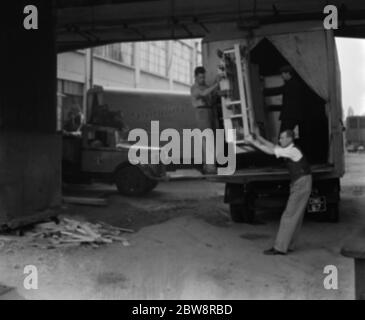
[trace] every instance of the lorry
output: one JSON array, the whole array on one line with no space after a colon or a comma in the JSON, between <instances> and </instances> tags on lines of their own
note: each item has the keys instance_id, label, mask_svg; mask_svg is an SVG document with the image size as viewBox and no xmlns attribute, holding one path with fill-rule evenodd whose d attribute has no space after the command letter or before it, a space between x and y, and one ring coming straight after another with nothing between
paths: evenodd
<instances>
[{"instance_id":1,"label":"lorry","mask_svg":"<svg viewBox=\"0 0 365 320\"><path fill-rule=\"evenodd\" d=\"M226 78L221 80L219 87L229 93L222 96L220 107L222 111L219 121L220 125L226 132L226 143L234 143L236 150L236 170L234 174L209 177L211 181L225 183L225 203L229 204L231 219L236 222L253 222L260 202L269 201L271 209L275 206L280 207L284 205L289 193L289 174L283 163L274 157L262 154L245 142L245 137L253 133L253 127L258 126L263 136L277 144L280 125L279 117L282 95L267 97L264 93L267 88L279 87L283 84L279 70L284 65L290 65L298 76L315 96L316 103L308 106L308 112L312 113L311 124L312 137L310 142L312 148L306 156L311 160L311 167L314 179L312 191L307 210L320 220L336 222L339 218L340 180L344 173L344 151L340 75L335 39L332 30L325 30L322 23L317 21L306 21L299 23L281 23L243 27L229 25L212 30L203 40L202 49L204 66L207 71L207 82L213 82L219 72L226 71ZM236 129L236 136L228 135L228 129Z\"/></svg>"},{"instance_id":2,"label":"lorry","mask_svg":"<svg viewBox=\"0 0 365 320\"><path fill-rule=\"evenodd\" d=\"M89 110L91 109L93 101L99 101L98 103L102 105L107 105L109 110L122 115L125 127L128 132L134 129L142 129L147 133L150 145L151 143L151 123L158 120L158 128L160 132L166 129L174 128L181 137L184 129L195 129L197 126L194 107L192 107L190 93L182 91L170 90L135 88L129 88L105 86L94 86L88 93ZM180 142L180 159L174 158L172 164L166 164L166 171L173 171L177 169L186 169L195 168L200 169L201 165L195 165L193 159L193 151L188 159L184 159L183 144ZM166 142L158 141L158 147L162 149Z\"/></svg>"},{"instance_id":3,"label":"lorry","mask_svg":"<svg viewBox=\"0 0 365 320\"><path fill-rule=\"evenodd\" d=\"M108 103L104 98L103 92L99 87L89 90L87 97L87 110L84 122L80 130L74 131L65 126L69 130L64 130L63 135L63 148L62 165L63 181L67 183L98 181L110 183L115 183L119 192L124 195L133 196L139 196L148 193L156 187L159 181L164 180L166 176L166 168L160 161L164 151L161 148L148 146L138 148L146 148L150 157L158 156L158 161L153 162L157 164L142 164L138 160L133 158L134 153L128 151L136 147L125 138L128 130L121 114L109 108Z\"/></svg>"}]
</instances>

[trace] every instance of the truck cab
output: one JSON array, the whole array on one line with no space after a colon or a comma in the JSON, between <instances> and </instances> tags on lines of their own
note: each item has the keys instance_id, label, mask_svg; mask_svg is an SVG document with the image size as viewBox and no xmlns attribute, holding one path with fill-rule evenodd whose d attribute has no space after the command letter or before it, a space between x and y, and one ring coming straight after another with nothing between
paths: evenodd
<instances>
[{"instance_id":1,"label":"truck cab","mask_svg":"<svg viewBox=\"0 0 365 320\"><path fill-rule=\"evenodd\" d=\"M119 115L109 111L105 105L100 107L94 100L92 114L86 117L86 123L77 131L63 131L63 156L62 160L63 178L64 182L68 183L97 181L109 183L115 183L119 192L124 195L133 196L139 196L148 193L156 187L159 181L164 179L166 175L165 166L160 163L156 164L140 164L138 160L133 158L134 153L130 153L131 148L136 148L125 139L128 131ZM148 151L152 151L152 147L146 146ZM160 148L157 152L163 152Z\"/></svg>"}]
</instances>

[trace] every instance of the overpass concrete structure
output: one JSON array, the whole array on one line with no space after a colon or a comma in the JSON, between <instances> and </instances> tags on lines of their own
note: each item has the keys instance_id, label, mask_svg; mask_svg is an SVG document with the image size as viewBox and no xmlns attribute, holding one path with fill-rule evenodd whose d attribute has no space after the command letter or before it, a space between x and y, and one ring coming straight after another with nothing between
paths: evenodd
<instances>
[{"instance_id":1,"label":"overpass concrete structure","mask_svg":"<svg viewBox=\"0 0 365 320\"><path fill-rule=\"evenodd\" d=\"M365 2L358 0L303 0L299 1L281 0L144 0L57 0L57 48L61 51L92 45L121 41L136 41L201 37L214 31L217 27L222 27L226 24L233 24L238 25L240 29L254 28L261 24L278 23L291 21L320 20L324 18L323 9L328 4L335 5L338 9L340 17L341 33L353 36L364 34L362 28L365 15Z\"/></svg>"},{"instance_id":2,"label":"overpass concrete structure","mask_svg":"<svg viewBox=\"0 0 365 320\"><path fill-rule=\"evenodd\" d=\"M1 20L0 39L1 43L0 58L1 79L0 83L0 225L9 224L14 225L35 219L39 219L39 215L47 214L47 209L59 205L61 201L61 137L56 135L56 45L54 8L51 1L32 1L39 11L39 30L26 30L23 25L24 15L23 10L28 1L11 1L5 10L1 11Z\"/></svg>"},{"instance_id":3,"label":"overpass concrete structure","mask_svg":"<svg viewBox=\"0 0 365 320\"><path fill-rule=\"evenodd\" d=\"M41 216L51 214L47 209L61 205L61 138L56 132L56 54L60 52L121 41L135 41L203 37L229 25L235 25L238 30L249 30L261 24L280 23L289 21L320 20L324 18L323 9L328 1L308 0L294 1L288 0L101 0L19 0L9 1L1 12L0 23L0 39L1 43L0 58L1 69L0 106L0 225L15 225L37 219ZM334 0L330 3L338 7L340 16L340 28L337 33L344 36L364 37L365 2L354 0ZM39 25L38 30L27 30L23 27L24 7L30 3L38 7Z\"/></svg>"}]
</instances>

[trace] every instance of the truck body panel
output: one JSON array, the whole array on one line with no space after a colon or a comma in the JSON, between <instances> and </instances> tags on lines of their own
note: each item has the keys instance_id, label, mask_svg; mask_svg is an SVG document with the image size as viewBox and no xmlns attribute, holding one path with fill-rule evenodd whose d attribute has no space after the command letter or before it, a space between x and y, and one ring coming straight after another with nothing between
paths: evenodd
<instances>
[{"instance_id":1,"label":"truck body panel","mask_svg":"<svg viewBox=\"0 0 365 320\"><path fill-rule=\"evenodd\" d=\"M194 110L191 103L190 93L185 92L158 90L103 87L96 86L88 92L88 109L92 110L94 103L105 105L114 112L121 113L128 131L134 129L143 129L147 133L149 146L151 143L151 125L152 121L158 121L158 128L159 132L156 132L159 138L161 132L166 129L175 129L181 138L184 129L189 129L193 130L197 127L197 123ZM184 167L183 163L190 164L194 164L192 157L184 159L183 144L181 141L180 146L180 158L173 161L173 165L169 166L169 170L177 168L179 163ZM160 141L158 147L162 147L168 142ZM191 154L193 156L193 145Z\"/></svg>"},{"instance_id":2,"label":"truck body panel","mask_svg":"<svg viewBox=\"0 0 365 320\"><path fill-rule=\"evenodd\" d=\"M322 164L327 167L326 171L329 176L340 178L344 173L344 153L341 97L340 76L337 54L333 33L313 24L310 29L306 29L307 24L303 24L302 30L298 27L298 32L289 32L290 28L283 25L270 27L266 26L253 30L250 34L242 31L240 37L237 33L233 33L233 40L229 31L222 30L216 33L211 33L203 42L203 62L207 72L207 82L212 82L217 73L217 67L220 62L215 51L230 48L238 43L252 51L264 39L268 39L278 50L310 87L326 101L326 114L328 118L328 160ZM261 180L264 175L270 180L272 175L277 175L273 171L264 167L258 167L253 171L249 168L238 168L233 176L222 176L214 177L214 181L229 182L235 180L247 181L249 176L250 181L256 177ZM272 118L267 121L273 123L272 133L267 137L271 140L278 136L277 112L272 112L267 116ZM272 74L264 79L268 82L273 82L276 75ZM259 112L255 111L255 117L260 118ZM250 87L255 91L255 84ZM267 60L270 61L270 55Z\"/></svg>"}]
</instances>

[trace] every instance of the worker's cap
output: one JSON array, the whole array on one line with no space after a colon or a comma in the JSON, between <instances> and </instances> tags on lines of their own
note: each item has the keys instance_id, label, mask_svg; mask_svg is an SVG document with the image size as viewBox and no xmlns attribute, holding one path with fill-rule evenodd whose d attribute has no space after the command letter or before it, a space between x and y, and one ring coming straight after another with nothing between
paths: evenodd
<instances>
[{"instance_id":1,"label":"worker's cap","mask_svg":"<svg viewBox=\"0 0 365 320\"><path fill-rule=\"evenodd\" d=\"M294 71L293 67L289 65L285 65L280 68L280 73L291 73L291 75Z\"/></svg>"}]
</instances>

